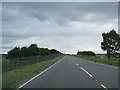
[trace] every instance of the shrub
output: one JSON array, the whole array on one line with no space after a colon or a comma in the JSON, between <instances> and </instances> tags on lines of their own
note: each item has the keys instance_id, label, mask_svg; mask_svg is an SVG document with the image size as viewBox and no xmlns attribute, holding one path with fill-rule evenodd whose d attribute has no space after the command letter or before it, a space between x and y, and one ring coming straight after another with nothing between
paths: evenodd
<instances>
[{"instance_id":1,"label":"shrub","mask_svg":"<svg viewBox=\"0 0 120 90\"><path fill-rule=\"evenodd\" d=\"M96 54L94 52L90 51L79 51L78 50L77 55L83 55L92 56L96 56Z\"/></svg>"}]
</instances>

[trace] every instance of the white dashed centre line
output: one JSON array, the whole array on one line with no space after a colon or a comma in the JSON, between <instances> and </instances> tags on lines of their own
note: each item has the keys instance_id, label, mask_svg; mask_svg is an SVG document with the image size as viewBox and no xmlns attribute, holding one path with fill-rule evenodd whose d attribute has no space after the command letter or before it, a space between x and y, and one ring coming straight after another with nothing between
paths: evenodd
<instances>
[{"instance_id":1,"label":"white dashed centre line","mask_svg":"<svg viewBox=\"0 0 120 90\"><path fill-rule=\"evenodd\" d=\"M102 85L101 85L104 89L108 90L106 86Z\"/></svg>"},{"instance_id":2,"label":"white dashed centre line","mask_svg":"<svg viewBox=\"0 0 120 90\"><path fill-rule=\"evenodd\" d=\"M86 74L93 78L94 78L89 72L82 67L80 67ZM102 84L100 86L105 89L108 90L108 88ZM97 78L95 81L99 82L98 81ZM75 64L78 66L78 63ZM74 61L74 63L75 63L75 62Z\"/></svg>"},{"instance_id":3,"label":"white dashed centre line","mask_svg":"<svg viewBox=\"0 0 120 90\"><path fill-rule=\"evenodd\" d=\"M76 65L78 66L77 62Z\"/></svg>"},{"instance_id":4,"label":"white dashed centre line","mask_svg":"<svg viewBox=\"0 0 120 90\"><path fill-rule=\"evenodd\" d=\"M91 77L92 77L92 75L84 69L85 68L80 67L83 71Z\"/></svg>"},{"instance_id":5,"label":"white dashed centre line","mask_svg":"<svg viewBox=\"0 0 120 90\"><path fill-rule=\"evenodd\" d=\"M91 77L93 77L90 73L85 70L84 68L80 67L85 73ZM108 88L102 84L101 83L101 87L102 87L107 90L108 90ZM97 80L96 79L96 81L97 81Z\"/></svg>"}]
</instances>

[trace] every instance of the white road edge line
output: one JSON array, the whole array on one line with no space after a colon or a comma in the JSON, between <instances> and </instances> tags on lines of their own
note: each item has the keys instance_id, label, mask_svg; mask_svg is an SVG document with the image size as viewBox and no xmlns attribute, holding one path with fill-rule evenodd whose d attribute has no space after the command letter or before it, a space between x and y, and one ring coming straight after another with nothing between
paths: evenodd
<instances>
[{"instance_id":1,"label":"white road edge line","mask_svg":"<svg viewBox=\"0 0 120 90\"><path fill-rule=\"evenodd\" d=\"M90 73L85 70L84 68L80 67L83 71L91 77L93 77Z\"/></svg>"},{"instance_id":2,"label":"white road edge line","mask_svg":"<svg viewBox=\"0 0 120 90\"><path fill-rule=\"evenodd\" d=\"M107 90L108 90L106 86L102 85L101 86Z\"/></svg>"},{"instance_id":3,"label":"white road edge line","mask_svg":"<svg viewBox=\"0 0 120 90\"><path fill-rule=\"evenodd\" d=\"M36 78L42 74L55 65L61 61L64 57L63 58L49 67L43 71L32 78L20 86L15 90L17 90L21 88Z\"/></svg>"}]
</instances>

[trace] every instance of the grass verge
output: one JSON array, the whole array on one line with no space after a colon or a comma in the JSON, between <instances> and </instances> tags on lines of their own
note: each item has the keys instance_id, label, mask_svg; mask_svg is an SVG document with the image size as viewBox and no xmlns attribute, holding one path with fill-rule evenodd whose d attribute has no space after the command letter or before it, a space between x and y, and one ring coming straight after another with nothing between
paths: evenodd
<instances>
[{"instance_id":1,"label":"grass verge","mask_svg":"<svg viewBox=\"0 0 120 90\"><path fill-rule=\"evenodd\" d=\"M118 68L118 59L113 58L109 59L105 57L102 57L102 59L99 55L97 56L91 56L77 55L73 55L75 56L79 58L80 58L92 61L105 64L112 65L113 66L117 66Z\"/></svg>"},{"instance_id":2,"label":"grass verge","mask_svg":"<svg viewBox=\"0 0 120 90\"><path fill-rule=\"evenodd\" d=\"M2 83L2 87L5 88L9 87L9 89L12 85L13 84L22 79L29 77L31 75L39 73L45 69L53 64L58 61L62 58L63 58L63 54L62 56L59 56L53 59L49 60L42 61L40 62L35 63L37 64L29 65L25 66L14 70L2 73L2 81L3 79Z\"/></svg>"}]
</instances>

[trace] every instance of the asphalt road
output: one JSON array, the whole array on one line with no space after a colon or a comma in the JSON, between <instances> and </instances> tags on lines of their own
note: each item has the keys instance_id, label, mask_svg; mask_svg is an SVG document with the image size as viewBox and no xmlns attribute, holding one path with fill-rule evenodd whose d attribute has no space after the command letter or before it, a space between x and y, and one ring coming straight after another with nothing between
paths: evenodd
<instances>
[{"instance_id":1,"label":"asphalt road","mask_svg":"<svg viewBox=\"0 0 120 90\"><path fill-rule=\"evenodd\" d=\"M73 56L67 56L69 55L65 56L60 60L60 61L44 72L34 79L32 80L28 83L22 87L20 88L102 88L106 89L111 88L118 88L118 68L113 67L106 65L104 65L96 63L90 61L77 58Z\"/></svg>"}]
</instances>

